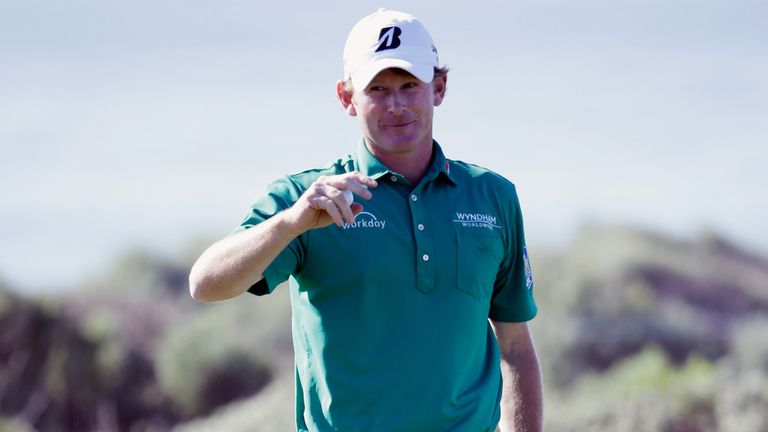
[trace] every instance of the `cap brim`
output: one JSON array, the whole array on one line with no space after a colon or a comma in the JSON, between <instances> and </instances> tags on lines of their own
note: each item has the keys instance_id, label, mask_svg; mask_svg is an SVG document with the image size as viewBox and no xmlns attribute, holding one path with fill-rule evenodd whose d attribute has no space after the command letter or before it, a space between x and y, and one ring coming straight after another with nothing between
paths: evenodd
<instances>
[{"instance_id":1,"label":"cap brim","mask_svg":"<svg viewBox=\"0 0 768 432\"><path fill-rule=\"evenodd\" d=\"M434 65L430 62L416 64L402 59L392 58L380 58L369 63L364 67L354 72L351 77L352 83L354 88L359 90L364 89L379 72L389 68L396 68L404 70L410 73L423 82L428 83L432 81L434 77Z\"/></svg>"}]
</instances>

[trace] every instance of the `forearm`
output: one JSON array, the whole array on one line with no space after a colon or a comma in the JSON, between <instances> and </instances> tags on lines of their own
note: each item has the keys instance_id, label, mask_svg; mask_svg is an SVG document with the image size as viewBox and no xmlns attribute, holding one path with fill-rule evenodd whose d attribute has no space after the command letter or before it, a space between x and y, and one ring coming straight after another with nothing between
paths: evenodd
<instances>
[{"instance_id":1,"label":"forearm","mask_svg":"<svg viewBox=\"0 0 768 432\"><path fill-rule=\"evenodd\" d=\"M286 215L285 211L249 229L227 237L215 243L204 252L192 267L189 278L190 293L196 300L208 302L229 299L242 294L263 277L263 272L275 258L299 233Z\"/></svg>"},{"instance_id":2,"label":"forearm","mask_svg":"<svg viewBox=\"0 0 768 432\"><path fill-rule=\"evenodd\" d=\"M537 432L542 430L542 420L543 410L541 374L535 350L532 345L519 351L502 353L501 368L503 383L501 406L501 420L499 425L501 432Z\"/></svg>"},{"instance_id":3,"label":"forearm","mask_svg":"<svg viewBox=\"0 0 768 432\"><path fill-rule=\"evenodd\" d=\"M330 176L321 176L311 185L291 207L247 230L220 240L205 251L193 266L189 279L191 296L197 300L209 302L228 299L238 296L262 279L264 271L285 247L299 235L309 230L323 227L335 222L340 227L344 221L352 223L356 214L362 211L362 205L353 201L352 194L356 194L364 200L370 200L372 195L368 188L374 188L378 185L375 180L356 172Z\"/></svg>"}]
</instances>

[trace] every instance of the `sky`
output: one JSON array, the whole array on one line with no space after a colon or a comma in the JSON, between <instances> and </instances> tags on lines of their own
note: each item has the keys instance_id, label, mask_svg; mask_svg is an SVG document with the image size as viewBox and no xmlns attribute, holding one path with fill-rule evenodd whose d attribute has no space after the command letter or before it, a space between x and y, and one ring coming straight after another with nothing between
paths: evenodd
<instances>
[{"instance_id":1,"label":"sky","mask_svg":"<svg viewBox=\"0 0 768 432\"><path fill-rule=\"evenodd\" d=\"M633 225L684 238L712 230L756 252L768 254L768 169L768 3L761 1L506 1L276 2L192 0L76 1L31 0L0 3L0 281L27 292L66 290L103 271L124 251L139 248L170 255L187 251L195 241L220 238L232 230L267 183L278 176L324 165L353 151L361 136L356 121L345 115L335 97L335 84L342 74L341 54L348 30L360 18L381 7L408 11L421 19L432 34L442 62L450 68L447 96L435 115L435 136L449 157L491 168L515 182L521 200L529 245L563 246L585 222Z\"/></svg>"}]
</instances>

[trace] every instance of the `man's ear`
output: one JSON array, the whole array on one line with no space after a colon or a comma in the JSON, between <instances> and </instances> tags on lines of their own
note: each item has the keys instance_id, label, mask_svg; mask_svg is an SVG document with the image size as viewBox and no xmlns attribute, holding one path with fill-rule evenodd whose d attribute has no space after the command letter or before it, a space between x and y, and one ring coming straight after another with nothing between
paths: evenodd
<instances>
[{"instance_id":1,"label":"man's ear","mask_svg":"<svg viewBox=\"0 0 768 432\"><path fill-rule=\"evenodd\" d=\"M336 88L337 96L344 110L351 116L356 116L356 111L355 107L353 103L353 93L345 89L345 82L342 80L338 80Z\"/></svg>"},{"instance_id":2,"label":"man's ear","mask_svg":"<svg viewBox=\"0 0 768 432\"><path fill-rule=\"evenodd\" d=\"M446 93L447 83L447 74L434 75L435 76L432 82L433 91L434 95L434 106L439 106L442 102L444 98Z\"/></svg>"}]
</instances>

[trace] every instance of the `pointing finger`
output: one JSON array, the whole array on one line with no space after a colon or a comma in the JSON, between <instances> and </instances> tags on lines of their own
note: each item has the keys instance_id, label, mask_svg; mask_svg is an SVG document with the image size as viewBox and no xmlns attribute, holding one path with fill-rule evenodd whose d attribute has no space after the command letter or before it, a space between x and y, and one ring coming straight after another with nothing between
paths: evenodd
<instances>
[{"instance_id":1,"label":"pointing finger","mask_svg":"<svg viewBox=\"0 0 768 432\"><path fill-rule=\"evenodd\" d=\"M364 184L352 181L349 181L347 185L347 189L357 195L364 199L368 200L372 198L372 193L368 189L368 187Z\"/></svg>"}]
</instances>

